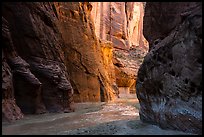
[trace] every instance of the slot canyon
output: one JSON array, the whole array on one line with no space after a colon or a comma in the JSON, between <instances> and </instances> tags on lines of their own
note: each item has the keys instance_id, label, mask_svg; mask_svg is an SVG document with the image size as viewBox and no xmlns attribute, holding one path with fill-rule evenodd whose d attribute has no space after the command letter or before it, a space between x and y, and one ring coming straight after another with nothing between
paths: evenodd
<instances>
[{"instance_id":1,"label":"slot canyon","mask_svg":"<svg viewBox=\"0 0 204 137\"><path fill-rule=\"evenodd\" d=\"M106 135L202 135L202 2L2 2L2 135L8 135Z\"/></svg>"}]
</instances>

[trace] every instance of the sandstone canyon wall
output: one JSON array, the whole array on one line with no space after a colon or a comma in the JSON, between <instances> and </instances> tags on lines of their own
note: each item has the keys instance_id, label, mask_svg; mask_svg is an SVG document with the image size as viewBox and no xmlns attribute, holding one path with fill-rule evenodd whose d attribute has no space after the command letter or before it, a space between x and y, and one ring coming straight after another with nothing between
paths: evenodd
<instances>
[{"instance_id":1,"label":"sandstone canyon wall","mask_svg":"<svg viewBox=\"0 0 204 137\"><path fill-rule=\"evenodd\" d=\"M29 113L35 113L56 112L68 112L73 111L71 104L73 101L73 91L67 75L66 68L64 65L63 40L55 24L56 18L57 18L52 10L45 9L52 6L47 3L22 3L19 2L15 3L3 3L2 15L4 20L2 29L5 29L5 33L8 35L1 34L6 37L3 41L3 49L4 59L11 69L11 75L13 79L13 85L9 85L9 89L13 89L14 95L13 97L17 104L15 108L19 107L24 114ZM12 116L6 116L8 112L5 111L3 112L8 120ZM8 90L3 94L10 94ZM1 106L4 108L4 105Z\"/></svg>"},{"instance_id":2,"label":"sandstone canyon wall","mask_svg":"<svg viewBox=\"0 0 204 137\"><path fill-rule=\"evenodd\" d=\"M115 67L116 83L119 88L120 92L126 93L130 93L130 87L135 94L135 89L133 85L135 84L137 71L148 49L148 44L146 40L143 35L143 25L144 7L144 3L140 2L91 2L92 7L91 16L93 21L95 25L95 30L96 36L100 39L107 41L111 41L113 44L113 62Z\"/></svg>"},{"instance_id":3,"label":"sandstone canyon wall","mask_svg":"<svg viewBox=\"0 0 204 137\"><path fill-rule=\"evenodd\" d=\"M2 88L2 113L5 118L12 121L23 117L23 114L32 113L59 112L69 112L75 110L72 106L73 102L94 101L109 101L114 99L117 95L117 88L114 73L110 72L112 60L112 46L110 43L99 41L96 37L94 31L94 27L90 18L90 7L89 3L74 2L72 3L35 2L29 3L17 2L13 3L5 2L2 7L2 34L3 38L2 55L2 81L3 79ZM107 61L103 61L105 57ZM104 69L110 67L110 69Z\"/></svg>"},{"instance_id":4,"label":"sandstone canyon wall","mask_svg":"<svg viewBox=\"0 0 204 137\"><path fill-rule=\"evenodd\" d=\"M3 94L2 105L3 109L2 112L6 118L11 120L22 118L24 114L30 113L63 112L70 112L75 110L71 105L75 102L86 102L111 101L118 97L119 91L127 91L132 90L135 94L135 84L137 71L147 51L147 42L142 34L144 10L144 4L139 2L45 2L35 2L29 3L17 2L13 3L5 2L2 7L2 34L3 38L2 57L2 78L3 82L2 86Z\"/></svg>"},{"instance_id":5,"label":"sandstone canyon wall","mask_svg":"<svg viewBox=\"0 0 204 137\"><path fill-rule=\"evenodd\" d=\"M150 51L145 57L143 63L140 68L138 74L138 78L136 84L137 94L140 104L140 116L141 120L147 122L159 125L160 127L165 128L175 129L198 134L202 134L202 51L202 3L195 2L177 3L152 3L150 2L146 4L144 19L144 34L150 45Z\"/></svg>"},{"instance_id":6,"label":"sandstone canyon wall","mask_svg":"<svg viewBox=\"0 0 204 137\"><path fill-rule=\"evenodd\" d=\"M113 42L114 46L114 48L120 49L124 49L126 50L132 47L143 46L142 44L146 41L145 40L143 36L143 25L144 7L144 3L142 2L91 2L92 8L91 14L93 21L95 25L95 30L96 36L100 38L100 39L107 40ZM145 42L145 46L147 46L146 44Z\"/></svg>"},{"instance_id":7,"label":"sandstone canyon wall","mask_svg":"<svg viewBox=\"0 0 204 137\"><path fill-rule=\"evenodd\" d=\"M68 71L70 75L70 81L73 87L74 91L74 96L75 102L94 101L106 101L113 100L117 94L117 89L116 85L114 81L114 76L110 77L108 70L103 68L110 64L104 64L103 59L103 55L102 44L105 48L110 46L101 42L96 38L94 30L94 25L90 18L91 6L88 2L83 3L67 2L62 2L60 3L55 3L56 11L59 19L61 23L60 22L59 28L66 45L65 52L66 64ZM112 58L111 56L108 58Z\"/></svg>"}]
</instances>

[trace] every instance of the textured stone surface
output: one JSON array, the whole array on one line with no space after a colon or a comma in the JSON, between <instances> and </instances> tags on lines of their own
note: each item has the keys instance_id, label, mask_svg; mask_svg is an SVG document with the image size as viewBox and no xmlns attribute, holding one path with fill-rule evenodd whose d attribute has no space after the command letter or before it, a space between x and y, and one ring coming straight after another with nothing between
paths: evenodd
<instances>
[{"instance_id":1,"label":"textured stone surface","mask_svg":"<svg viewBox=\"0 0 204 137\"><path fill-rule=\"evenodd\" d=\"M18 55L14 46L16 44L13 41L9 26L9 24L6 20L6 19L2 17L3 22L2 26L3 46L3 50L2 50L4 58L5 63L8 62L9 66L10 67L11 67L12 84L13 94L12 99L16 100L17 104L21 109L24 112L37 113L41 113L45 112L45 108L43 106L41 96L41 91L40 89L41 83L31 72L29 68L29 64L19 56ZM9 76L9 73L8 73L4 75L6 76L4 77Z\"/></svg>"},{"instance_id":2,"label":"textured stone surface","mask_svg":"<svg viewBox=\"0 0 204 137\"><path fill-rule=\"evenodd\" d=\"M118 85L116 83L117 78L116 80L116 78L115 67L113 63L113 46L112 42L108 41L100 40L99 41L102 51L102 57L104 69L107 71L105 71L108 81L109 79L110 84L115 91L117 97L119 94Z\"/></svg>"},{"instance_id":3,"label":"textured stone surface","mask_svg":"<svg viewBox=\"0 0 204 137\"><path fill-rule=\"evenodd\" d=\"M92 18L94 22L95 25L96 35L100 38L104 40L108 40L113 42L115 47L122 48L129 48L129 45L127 45L125 39L127 39L127 32L126 28L127 24L125 10L125 2L102 2L104 3L99 2L95 3L95 2L90 3L93 5L93 9L91 12ZM116 42L117 44L117 45L115 44Z\"/></svg>"},{"instance_id":4,"label":"textured stone surface","mask_svg":"<svg viewBox=\"0 0 204 137\"><path fill-rule=\"evenodd\" d=\"M126 93L135 93L136 91L135 87L134 87L137 77L137 72L139 68L139 67L142 63L143 59L147 52L147 50L142 47L138 47L136 48L132 48L126 51L122 50L114 50L114 57L113 62L115 66L116 80L117 86L118 84L119 89L123 89L121 91L119 90L120 93L124 91L122 91L125 87L126 89Z\"/></svg>"},{"instance_id":5,"label":"textured stone surface","mask_svg":"<svg viewBox=\"0 0 204 137\"><path fill-rule=\"evenodd\" d=\"M144 47L144 49L148 49L147 47L148 45L145 38L144 39L143 32L143 22L144 10L144 6L145 2L125 2L125 9L127 21L127 38L129 42L131 47Z\"/></svg>"},{"instance_id":6,"label":"textured stone surface","mask_svg":"<svg viewBox=\"0 0 204 137\"><path fill-rule=\"evenodd\" d=\"M13 80L11 70L7 63L6 64L5 60L2 60L2 116L3 120L5 119L9 121L12 121L23 118L23 114L20 109L16 104L16 102L14 96Z\"/></svg>"},{"instance_id":7,"label":"textured stone surface","mask_svg":"<svg viewBox=\"0 0 204 137\"><path fill-rule=\"evenodd\" d=\"M14 78L14 87L15 97L17 104L24 113L66 112L73 111L73 102L102 101L109 101L114 99L117 95L118 90L116 85L115 78L112 60L112 45L105 42L101 42L95 37L94 26L90 18L91 5L86 2L74 2L70 3L46 2L44 3L40 2L26 3L16 2L14 3L3 3L4 5L2 9L3 13L3 17L7 20L9 25L13 46L12 48L5 48L6 54L6 60L8 60L12 70ZM4 43L8 42L5 38Z\"/></svg>"},{"instance_id":8,"label":"textured stone surface","mask_svg":"<svg viewBox=\"0 0 204 137\"><path fill-rule=\"evenodd\" d=\"M15 57L17 54L14 52L12 52L14 48L13 45L9 28L8 23L5 18L2 17L2 37L3 41L2 50L2 120L7 120L11 122L16 120L19 119L23 118L23 114L20 109L16 104L14 93L13 80L13 75L10 67L7 62L7 58L11 57Z\"/></svg>"},{"instance_id":9,"label":"textured stone surface","mask_svg":"<svg viewBox=\"0 0 204 137\"><path fill-rule=\"evenodd\" d=\"M43 91L42 92L43 100L48 111L51 112L58 112L62 111L67 112L72 112L73 110L72 106L73 102L73 90L70 83L67 79L66 73L66 69L63 63L51 60L48 60L36 57L33 57L32 59L27 62L29 62L31 67L31 71L38 77L40 81L43 81L42 87ZM48 80L49 78L49 82Z\"/></svg>"},{"instance_id":10,"label":"textured stone surface","mask_svg":"<svg viewBox=\"0 0 204 137\"><path fill-rule=\"evenodd\" d=\"M46 109L42 101L42 96L41 91L42 93L41 87L42 83L31 73L29 66L29 64L19 56L16 57L9 60L9 63L11 67L13 72L14 86L15 94L15 98L17 102L17 104L21 109L23 113L42 113L46 112Z\"/></svg>"},{"instance_id":11,"label":"textured stone surface","mask_svg":"<svg viewBox=\"0 0 204 137\"><path fill-rule=\"evenodd\" d=\"M62 112L60 111L68 112L73 111L71 105L73 101L72 97L73 95L72 88L68 79L68 75L66 69L64 65L64 55L63 48L64 44L61 35L58 30L57 25L57 18L54 13L53 4L51 3L25 3L18 2L14 3L3 3L4 5L2 9L2 15L5 19L5 21L9 27L4 27L5 33L2 33L3 38L3 52L5 56L5 60L9 65L12 71L13 79L14 91L13 102L16 101L17 105L23 113L45 113L46 111L51 112ZM21 117L21 113L17 113L15 117ZM7 110L8 107L5 105L2 110ZM2 101L2 105L6 103L6 101ZM5 23L1 26L6 26ZM15 104L12 106L16 106Z\"/></svg>"},{"instance_id":12,"label":"textured stone surface","mask_svg":"<svg viewBox=\"0 0 204 137\"><path fill-rule=\"evenodd\" d=\"M175 129L198 134L202 134L202 51L202 7L200 3L185 4L181 3L177 5L165 3L147 3L146 11L151 13L155 11L155 9L147 6L153 5L161 8L156 14L165 13L163 10L170 13L166 14L157 21L156 25L147 19L144 19L144 24L146 24L146 28L144 28L144 32L148 33L149 27L156 34L154 35L149 34L147 40L151 41L162 34L163 29L162 25L157 24L158 22L164 26L168 25L169 30L166 29L167 34L162 36L166 37L152 47L150 51L145 58L139 70L137 82L136 84L137 94L140 104L140 117L142 121L157 124L161 127ZM180 12L175 6L185 10L185 5L194 6L194 8L188 9L185 15L182 13L183 18L181 22L173 23L171 24L165 23L165 19L171 19L171 17L179 16ZM176 16L170 14L172 11L166 10L166 6L175 10ZM156 29L157 26L161 26L161 28ZM174 29L170 32L170 28ZM153 16L150 18L157 18Z\"/></svg>"},{"instance_id":13,"label":"textured stone surface","mask_svg":"<svg viewBox=\"0 0 204 137\"><path fill-rule=\"evenodd\" d=\"M145 28L143 32L144 35L147 40L148 40L150 48L159 41L160 41L166 37L183 19L183 17L188 11L190 9L196 5L196 2L155 2L149 3L147 2L145 6L144 20L145 20L143 24L143 28Z\"/></svg>"},{"instance_id":14,"label":"textured stone surface","mask_svg":"<svg viewBox=\"0 0 204 137\"><path fill-rule=\"evenodd\" d=\"M144 10L143 3L141 2L91 2L92 8L91 15L92 19L94 22L95 26L95 30L96 36L104 40L112 41L115 48L124 49L128 49L132 47L140 46L144 45L145 40L142 33L143 31L143 23Z\"/></svg>"},{"instance_id":15,"label":"textured stone surface","mask_svg":"<svg viewBox=\"0 0 204 137\"><path fill-rule=\"evenodd\" d=\"M139 67L142 61L142 59L146 53L148 49L148 44L142 33L143 31L143 27L144 3L140 2L102 2L104 3L98 2L91 2L92 7L91 16L95 26L95 32L97 37L103 40L107 40L113 42L113 62L115 67L115 71L116 79L117 86L121 87L119 92L123 92L124 88L126 93L130 92L130 87L135 84L136 75ZM133 94L135 92L135 88L131 88Z\"/></svg>"},{"instance_id":16,"label":"textured stone surface","mask_svg":"<svg viewBox=\"0 0 204 137\"><path fill-rule=\"evenodd\" d=\"M55 4L57 13L60 23L59 27L63 38L65 42L65 64L67 68L70 75L70 82L73 87L74 91L74 102L97 101L108 101L112 100L116 97L115 84L111 82L107 70L103 68L108 67L103 62L103 48L99 42L95 35L94 29L94 25L90 18L92 18L90 14L92 7L90 3L86 2L82 3L83 2L74 2L68 3L60 2Z\"/></svg>"}]
</instances>

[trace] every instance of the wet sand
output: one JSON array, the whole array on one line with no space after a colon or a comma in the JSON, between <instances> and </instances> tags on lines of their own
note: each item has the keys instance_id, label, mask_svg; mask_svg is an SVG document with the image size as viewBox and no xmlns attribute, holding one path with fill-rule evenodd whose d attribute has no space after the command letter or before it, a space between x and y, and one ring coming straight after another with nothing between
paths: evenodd
<instances>
[{"instance_id":1,"label":"wet sand","mask_svg":"<svg viewBox=\"0 0 204 137\"><path fill-rule=\"evenodd\" d=\"M5 135L189 135L191 134L173 130L165 130L161 129L157 126L144 123L139 120L139 103L137 99L136 100L136 95L130 95L122 98L115 100L117 101L107 103L103 102L99 102L93 103L89 102L87 103L75 103L75 108L76 108L75 112L69 113L50 113L38 115L25 115L24 119L17 121L13 123L2 122L2 134Z\"/></svg>"}]
</instances>

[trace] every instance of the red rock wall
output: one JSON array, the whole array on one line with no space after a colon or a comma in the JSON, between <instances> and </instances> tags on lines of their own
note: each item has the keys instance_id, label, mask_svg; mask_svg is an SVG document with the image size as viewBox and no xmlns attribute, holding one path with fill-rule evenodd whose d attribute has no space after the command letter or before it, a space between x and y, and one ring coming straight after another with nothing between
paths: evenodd
<instances>
[{"instance_id":1,"label":"red rock wall","mask_svg":"<svg viewBox=\"0 0 204 137\"><path fill-rule=\"evenodd\" d=\"M25 3L18 2L14 3L4 3L3 10L3 16L7 23L9 29L7 30L10 34L10 37L5 35L3 50L5 55L5 59L8 63L12 71L14 91L14 97L17 104L20 108L23 113L35 113L56 112L62 112L60 111L68 112L73 111L71 107L73 93L72 88L68 80L68 77L64 63L63 43L62 38L56 26L57 22L56 20L57 18L54 13L53 8L51 3ZM8 38L11 42L9 44L7 41Z\"/></svg>"},{"instance_id":2,"label":"red rock wall","mask_svg":"<svg viewBox=\"0 0 204 137\"><path fill-rule=\"evenodd\" d=\"M112 41L115 48L124 49L128 49L131 47L141 46L144 45L143 29L143 25L144 7L142 2L91 2L92 8L91 15L95 25L95 30L96 36L104 40Z\"/></svg>"},{"instance_id":3,"label":"red rock wall","mask_svg":"<svg viewBox=\"0 0 204 137\"><path fill-rule=\"evenodd\" d=\"M14 93L13 80L13 76L10 68L5 59L4 55L3 54L2 63L2 118L3 120L7 120L11 122L16 120L19 119L23 118L24 115L23 114L21 111L21 110L17 105L15 99Z\"/></svg>"},{"instance_id":4,"label":"red rock wall","mask_svg":"<svg viewBox=\"0 0 204 137\"><path fill-rule=\"evenodd\" d=\"M70 76L70 80L72 85L74 89L74 98L76 102L95 101L107 101L112 100L116 97L116 92L114 88L115 87L114 83L109 80L114 78L109 78L107 70L104 65L103 60L103 55L102 50L103 48L99 42L95 35L94 25L91 19L90 20L92 7L90 3L84 2L85 3L79 2L66 3L60 2L62 3L55 3L56 9L59 19L60 23L59 28L63 38L65 42L65 49L66 65L68 69Z\"/></svg>"},{"instance_id":5,"label":"red rock wall","mask_svg":"<svg viewBox=\"0 0 204 137\"><path fill-rule=\"evenodd\" d=\"M100 39L110 41L113 43L113 61L115 68L116 82L118 87L127 87L128 90L135 82L137 76L136 75L142 59L145 55L148 49L148 43L143 35L143 25L144 7L144 3L140 2L91 2L92 7L91 16L95 26L95 30L96 36ZM134 87L132 89L134 94L135 92Z\"/></svg>"}]
</instances>

